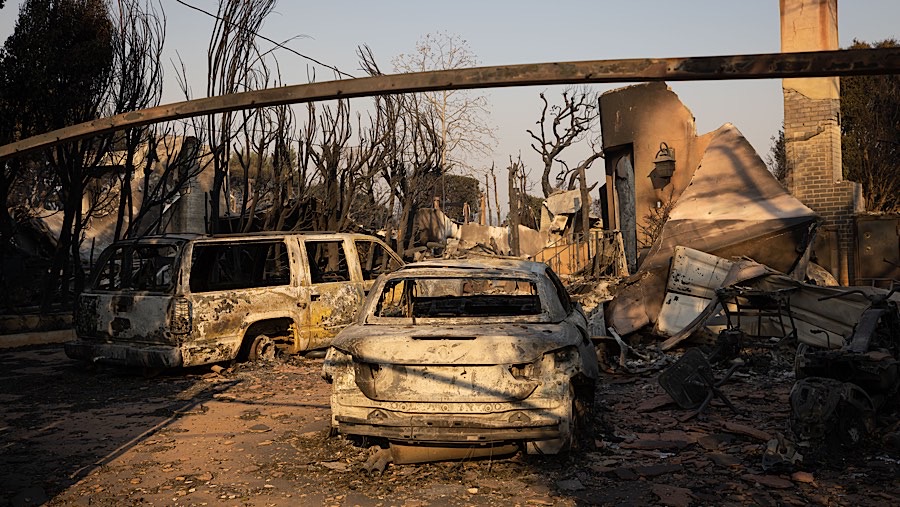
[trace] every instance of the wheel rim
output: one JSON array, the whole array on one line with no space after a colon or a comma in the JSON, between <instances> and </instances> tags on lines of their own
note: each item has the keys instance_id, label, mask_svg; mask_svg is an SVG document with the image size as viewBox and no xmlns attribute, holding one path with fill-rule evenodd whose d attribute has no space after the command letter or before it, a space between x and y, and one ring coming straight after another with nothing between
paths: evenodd
<instances>
[{"instance_id":1,"label":"wheel rim","mask_svg":"<svg viewBox=\"0 0 900 507\"><path fill-rule=\"evenodd\" d=\"M255 338L250 350L249 359L252 361L256 361L260 360L267 361L271 360L275 358L275 345L269 337L264 335L260 335Z\"/></svg>"}]
</instances>

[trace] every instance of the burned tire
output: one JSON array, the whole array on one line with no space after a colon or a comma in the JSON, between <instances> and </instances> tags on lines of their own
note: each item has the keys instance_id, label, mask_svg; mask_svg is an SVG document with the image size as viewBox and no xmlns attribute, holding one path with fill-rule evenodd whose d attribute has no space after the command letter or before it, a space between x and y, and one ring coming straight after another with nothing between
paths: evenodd
<instances>
[{"instance_id":1,"label":"burned tire","mask_svg":"<svg viewBox=\"0 0 900 507\"><path fill-rule=\"evenodd\" d=\"M266 335L261 335L255 336L248 349L247 360L252 361L270 361L275 359L277 349L274 341Z\"/></svg>"}]
</instances>

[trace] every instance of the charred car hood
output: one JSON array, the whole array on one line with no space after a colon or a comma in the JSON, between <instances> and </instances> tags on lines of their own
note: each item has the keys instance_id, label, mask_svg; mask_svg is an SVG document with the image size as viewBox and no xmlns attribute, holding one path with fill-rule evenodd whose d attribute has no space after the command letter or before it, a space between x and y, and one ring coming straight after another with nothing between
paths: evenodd
<instances>
[{"instance_id":1,"label":"charred car hood","mask_svg":"<svg viewBox=\"0 0 900 507\"><path fill-rule=\"evenodd\" d=\"M408 325L402 326L368 324L351 326L343 330L332 342L332 347L352 355L355 360L373 363L422 365L427 364L457 364L480 365L529 363L538 359L545 353L564 347L577 345L582 339L581 334L574 325L565 321L561 323L519 324L466 325L447 328Z\"/></svg>"}]
</instances>

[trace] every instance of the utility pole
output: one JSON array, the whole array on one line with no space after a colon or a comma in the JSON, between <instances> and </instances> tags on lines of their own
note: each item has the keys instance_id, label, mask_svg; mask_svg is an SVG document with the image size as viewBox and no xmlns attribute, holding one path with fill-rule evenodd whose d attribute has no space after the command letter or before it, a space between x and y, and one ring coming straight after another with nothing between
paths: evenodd
<instances>
[{"instance_id":1,"label":"utility pole","mask_svg":"<svg viewBox=\"0 0 900 507\"><path fill-rule=\"evenodd\" d=\"M582 213L582 228L585 242L589 240L590 230L590 198L586 180L585 169L584 165L581 165L578 169L578 175L581 199L582 203L581 207Z\"/></svg>"},{"instance_id":2,"label":"utility pole","mask_svg":"<svg viewBox=\"0 0 900 507\"><path fill-rule=\"evenodd\" d=\"M496 213L496 223L498 226L502 224L502 220L499 200L497 186L498 188L496 175L494 171L494 166L492 163L491 171L491 175L493 180L494 200L495 207Z\"/></svg>"},{"instance_id":3,"label":"utility pole","mask_svg":"<svg viewBox=\"0 0 900 507\"><path fill-rule=\"evenodd\" d=\"M509 168L509 177L508 181L509 191L509 242L511 255L515 256L519 256L519 232L518 228L519 220L519 201L517 183L518 164L511 161Z\"/></svg>"}]
</instances>

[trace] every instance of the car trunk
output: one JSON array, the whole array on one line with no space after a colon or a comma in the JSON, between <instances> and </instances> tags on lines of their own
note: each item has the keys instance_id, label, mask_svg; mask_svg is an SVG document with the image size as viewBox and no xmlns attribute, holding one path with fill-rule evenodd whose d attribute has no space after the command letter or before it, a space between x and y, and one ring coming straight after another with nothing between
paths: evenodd
<instances>
[{"instance_id":1,"label":"car trunk","mask_svg":"<svg viewBox=\"0 0 900 507\"><path fill-rule=\"evenodd\" d=\"M571 344L577 337L570 336L561 325L549 323L527 325L496 324L487 328L477 325L444 327L388 326L363 326L345 332L333 346L353 355L356 384L367 397L374 400L399 403L410 402L494 403L519 401L528 397L540 383L538 379L542 354Z\"/></svg>"}]
</instances>

